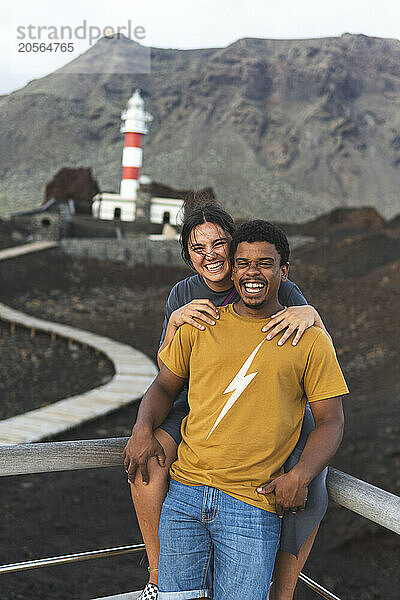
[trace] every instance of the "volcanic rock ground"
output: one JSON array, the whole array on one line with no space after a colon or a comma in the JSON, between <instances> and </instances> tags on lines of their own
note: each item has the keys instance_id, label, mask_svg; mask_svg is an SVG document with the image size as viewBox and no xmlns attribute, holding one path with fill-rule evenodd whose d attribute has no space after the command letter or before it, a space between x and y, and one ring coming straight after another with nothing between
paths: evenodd
<instances>
[{"instance_id":1,"label":"volcanic rock ground","mask_svg":"<svg viewBox=\"0 0 400 600\"><path fill-rule=\"evenodd\" d=\"M16 230L14 226L8 221L0 219L0 250L15 246L25 242L28 234L28 232L22 230L20 231Z\"/></svg>"},{"instance_id":2,"label":"volcanic rock ground","mask_svg":"<svg viewBox=\"0 0 400 600\"><path fill-rule=\"evenodd\" d=\"M296 250L292 258L291 278L299 284L309 301L318 308L334 338L338 354L352 393L345 401L346 431L343 443L334 462L336 467L398 494L400 483L397 477L400 455L398 443L400 386L395 372L399 357L397 348L398 314L396 307L399 285L400 240L397 228L326 240L322 239ZM87 329L128 343L154 357L161 327L163 306L170 286L188 272L184 269L135 267L66 257L55 250L0 263L0 300L29 313ZM3 478L0 501L0 535L4 541L0 553L1 563L132 543L140 539L123 468L104 469ZM400 552L397 536L342 508L332 505L324 521L305 572L341 597L350 600L394 599L398 597ZM139 588L146 577L137 557L118 557L110 559L3 576L0 583L0 600L85 599ZM58 439L84 439L128 435L136 414L136 406L131 406L67 433ZM310 600L316 596L302 587L301 598ZM20 393L16 403L24 401Z\"/></svg>"}]
</instances>

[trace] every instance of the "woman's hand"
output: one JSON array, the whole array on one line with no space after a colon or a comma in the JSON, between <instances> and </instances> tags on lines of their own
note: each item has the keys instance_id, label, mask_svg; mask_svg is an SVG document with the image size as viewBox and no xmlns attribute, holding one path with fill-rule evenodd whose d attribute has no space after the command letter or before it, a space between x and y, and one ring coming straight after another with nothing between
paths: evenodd
<instances>
[{"instance_id":1,"label":"woman's hand","mask_svg":"<svg viewBox=\"0 0 400 600\"><path fill-rule=\"evenodd\" d=\"M286 330L278 342L278 345L283 345L292 334L296 331L295 335L291 344L296 346L306 329L314 325L321 327L322 322L318 313L315 308L309 305L303 305L301 306L294 306L288 307L271 316L269 323L262 328L263 333L268 331L267 339L269 340L282 331ZM325 328L322 323L323 330Z\"/></svg>"},{"instance_id":2,"label":"woman's hand","mask_svg":"<svg viewBox=\"0 0 400 600\"><path fill-rule=\"evenodd\" d=\"M161 369L162 363L159 357L160 352L165 348L174 337L179 327L185 323L187 323L200 330L205 330L205 326L201 323L198 323L195 318L200 319L204 322L210 325L215 325L216 319L219 319L218 309L209 299L196 299L172 312L169 319L164 339L157 353L157 362L160 369Z\"/></svg>"},{"instance_id":3,"label":"woman's hand","mask_svg":"<svg viewBox=\"0 0 400 600\"><path fill-rule=\"evenodd\" d=\"M205 326L194 320L195 318L200 319L204 322L210 325L215 325L215 321L219 318L218 310L210 300L206 299L196 299L174 311L171 315L169 321L169 326L173 327L177 329L185 323L189 324L200 330L204 330Z\"/></svg>"}]
</instances>

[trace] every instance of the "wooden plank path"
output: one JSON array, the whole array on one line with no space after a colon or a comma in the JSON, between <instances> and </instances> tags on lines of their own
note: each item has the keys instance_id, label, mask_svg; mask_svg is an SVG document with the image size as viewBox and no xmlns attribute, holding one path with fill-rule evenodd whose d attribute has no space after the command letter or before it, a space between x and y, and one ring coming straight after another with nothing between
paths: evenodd
<instances>
[{"instance_id":1,"label":"wooden plank path","mask_svg":"<svg viewBox=\"0 0 400 600\"><path fill-rule=\"evenodd\" d=\"M146 355L128 345L119 343L108 338L68 326L36 318L0 303L0 319L28 328L42 331L87 345L105 354L114 364L115 376L106 384L81 394L67 398L38 409L0 421L0 444L17 444L35 442L54 436L79 425L84 422L97 418L117 409L122 406L140 399L154 378L157 372L155 365ZM4 260L12 257L53 247L58 244L51 242L38 242L14 248L7 249L0 252L0 260Z\"/></svg>"},{"instance_id":2,"label":"wooden plank path","mask_svg":"<svg viewBox=\"0 0 400 600\"><path fill-rule=\"evenodd\" d=\"M52 241L39 241L0 250L0 260L5 260L13 258L30 253L48 249L58 247L58 242Z\"/></svg>"}]
</instances>

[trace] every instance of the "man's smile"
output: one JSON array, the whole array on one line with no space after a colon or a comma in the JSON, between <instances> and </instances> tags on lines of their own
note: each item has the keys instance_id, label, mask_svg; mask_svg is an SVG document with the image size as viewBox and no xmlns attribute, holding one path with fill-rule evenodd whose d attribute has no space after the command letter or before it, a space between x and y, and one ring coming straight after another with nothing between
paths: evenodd
<instances>
[{"instance_id":1,"label":"man's smile","mask_svg":"<svg viewBox=\"0 0 400 600\"><path fill-rule=\"evenodd\" d=\"M261 294L261 293L265 292L268 286L267 282L258 280L247 280L240 282L241 287L244 291L246 295L256 296Z\"/></svg>"}]
</instances>

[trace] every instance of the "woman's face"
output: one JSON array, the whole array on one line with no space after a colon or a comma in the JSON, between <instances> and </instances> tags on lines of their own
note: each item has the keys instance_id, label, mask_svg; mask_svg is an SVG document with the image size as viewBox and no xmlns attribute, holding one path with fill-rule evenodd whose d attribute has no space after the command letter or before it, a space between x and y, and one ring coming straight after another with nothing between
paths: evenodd
<instances>
[{"instance_id":1,"label":"woman's face","mask_svg":"<svg viewBox=\"0 0 400 600\"><path fill-rule=\"evenodd\" d=\"M197 226L191 231L188 242L188 250L194 268L204 279L207 285L214 291L223 291L232 287L231 274L231 268L229 258L229 246L231 239L230 235L226 232L218 225L209 222L205 222Z\"/></svg>"}]
</instances>

